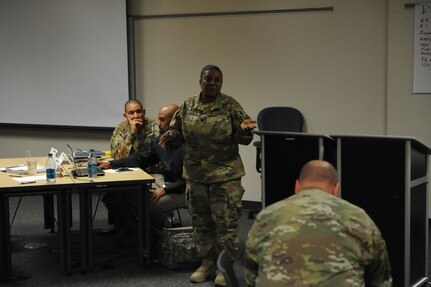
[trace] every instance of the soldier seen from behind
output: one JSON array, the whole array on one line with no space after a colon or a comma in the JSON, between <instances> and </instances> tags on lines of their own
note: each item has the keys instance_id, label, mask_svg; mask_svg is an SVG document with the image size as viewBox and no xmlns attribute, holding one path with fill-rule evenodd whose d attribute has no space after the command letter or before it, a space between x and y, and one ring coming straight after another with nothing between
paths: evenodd
<instances>
[{"instance_id":1,"label":"soldier seen from behind","mask_svg":"<svg viewBox=\"0 0 431 287\"><path fill-rule=\"evenodd\" d=\"M295 195L271 205L262 210L257 216L251 228L246 244L246 251L244 261L245 278L247 286L271 287L276 286L318 286L345 287L378 286L383 287L392 286L392 279L386 245L378 228L364 210L342 199L337 197L339 185L335 168L329 163L318 159L307 163L302 169L295 187Z\"/></svg>"}]
</instances>

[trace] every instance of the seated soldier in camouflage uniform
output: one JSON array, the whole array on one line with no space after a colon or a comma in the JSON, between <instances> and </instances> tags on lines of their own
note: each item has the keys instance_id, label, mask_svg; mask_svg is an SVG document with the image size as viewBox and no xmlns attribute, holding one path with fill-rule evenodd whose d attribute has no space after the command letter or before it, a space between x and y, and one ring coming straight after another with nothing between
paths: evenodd
<instances>
[{"instance_id":1,"label":"seated soldier in camouflage uniform","mask_svg":"<svg viewBox=\"0 0 431 287\"><path fill-rule=\"evenodd\" d=\"M306 164L302 169L295 187L295 195L267 207L260 212L251 228L246 245L246 251L244 261L245 278L247 286L329 286L333 287L360 286L392 286L392 279L389 261L385 243L379 230L363 209L351 204L337 196L339 185L335 169L329 162L314 160Z\"/></svg>"},{"instance_id":2,"label":"seated soldier in camouflage uniform","mask_svg":"<svg viewBox=\"0 0 431 287\"><path fill-rule=\"evenodd\" d=\"M168 212L177 209L186 207L185 197L184 193L186 184L182 176L182 172L185 149L183 144L170 143L163 148L158 145L159 138L155 136L145 152L137 152L125 158L105 162L99 160L99 167L103 169L123 167L139 167L143 169L160 162L162 167L161 172L163 176L163 183L156 187L152 192L153 197L150 203L150 216L152 231L152 238L155 242L159 236L160 231L165 225ZM137 192L125 192L128 197L122 200L123 208L130 228L133 228L136 223L137 213ZM163 132L169 124L174 114L179 108L176 104L171 104L161 108L158 113L158 119L157 121L160 131Z\"/></svg>"},{"instance_id":3,"label":"seated soldier in camouflage uniform","mask_svg":"<svg viewBox=\"0 0 431 287\"><path fill-rule=\"evenodd\" d=\"M140 102L140 101L133 99L126 102L125 107L125 112L123 116L125 120L116 126L116 127L111 138L111 157L114 159L118 159L126 157L136 152L144 152L153 138L159 135L159 129L156 121L145 116L145 110Z\"/></svg>"},{"instance_id":4,"label":"seated soldier in camouflage uniform","mask_svg":"<svg viewBox=\"0 0 431 287\"><path fill-rule=\"evenodd\" d=\"M133 99L125 103L124 121L117 125L113 132L111 139L111 158L118 159L124 158L136 152L144 152L147 148L153 138L159 136L159 129L156 121L145 116L145 110L140 101ZM102 232L107 233L123 230L128 224L128 211L124 209L124 199L125 193L120 191L111 191L106 192L102 200L108 210L108 223L114 225L114 230L107 230ZM154 173L154 170L148 169L147 173Z\"/></svg>"}]
</instances>

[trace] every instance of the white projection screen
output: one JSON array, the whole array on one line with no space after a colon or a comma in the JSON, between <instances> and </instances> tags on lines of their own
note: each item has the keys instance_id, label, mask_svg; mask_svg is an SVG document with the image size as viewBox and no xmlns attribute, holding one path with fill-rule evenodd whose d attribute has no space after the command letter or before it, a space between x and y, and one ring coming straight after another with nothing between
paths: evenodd
<instances>
[{"instance_id":1,"label":"white projection screen","mask_svg":"<svg viewBox=\"0 0 431 287\"><path fill-rule=\"evenodd\" d=\"M0 0L0 124L11 124L86 127L113 127L121 121L125 102L129 99L128 90L127 43L127 20L125 0Z\"/></svg>"}]
</instances>

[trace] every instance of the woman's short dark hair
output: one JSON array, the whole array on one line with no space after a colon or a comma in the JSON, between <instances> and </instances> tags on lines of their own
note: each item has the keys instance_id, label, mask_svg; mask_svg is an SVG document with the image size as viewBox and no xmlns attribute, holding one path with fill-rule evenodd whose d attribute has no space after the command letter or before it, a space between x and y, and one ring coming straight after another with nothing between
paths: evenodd
<instances>
[{"instance_id":1,"label":"woman's short dark hair","mask_svg":"<svg viewBox=\"0 0 431 287\"><path fill-rule=\"evenodd\" d=\"M218 66L214 65L206 65L201 71L200 75L200 79L204 78L203 77L204 72L208 70L217 70L220 74L223 79L223 74L221 70Z\"/></svg>"}]
</instances>

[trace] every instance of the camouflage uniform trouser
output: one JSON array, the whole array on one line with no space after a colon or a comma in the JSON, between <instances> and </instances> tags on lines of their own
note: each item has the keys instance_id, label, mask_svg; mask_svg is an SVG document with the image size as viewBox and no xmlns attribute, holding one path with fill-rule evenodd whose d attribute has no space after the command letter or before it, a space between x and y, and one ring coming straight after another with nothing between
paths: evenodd
<instances>
[{"instance_id":1,"label":"camouflage uniform trouser","mask_svg":"<svg viewBox=\"0 0 431 287\"><path fill-rule=\"evenodd\" d=\"M242 209L242 198L244 190L241 184L241 179L211 184L204 184L195 182L187 181L186 198L190 214L192 218L192 222L198 255L203 259L216 262L218 255L222 249L226 249L232 260L238 259L239 240L238 235L238 220L241 215Z\"/></svg>"}]
</instances>

